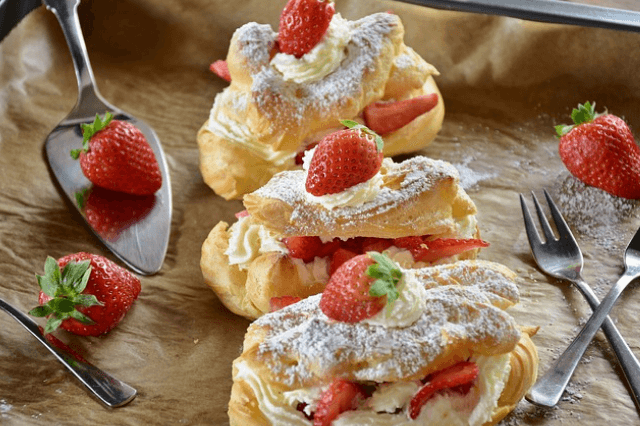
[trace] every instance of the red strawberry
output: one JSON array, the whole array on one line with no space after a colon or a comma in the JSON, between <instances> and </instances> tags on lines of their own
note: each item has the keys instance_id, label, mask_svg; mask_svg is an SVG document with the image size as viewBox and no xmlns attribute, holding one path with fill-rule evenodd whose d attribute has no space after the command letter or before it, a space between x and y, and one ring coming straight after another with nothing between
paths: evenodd
<instances>
[{"instance_id":1,"label":"red strawberry","mask_svg":"<svg viewBox=\"0 0 640 426\"><path fill-rule=\"evenodd\" d=\"M387 249L393 245L393 240L385 238L365 237L362 241L362 245L361 252L363 253L373 251L378 252L382 252Z\"/></svg>"},{"instance_id":2,"label":"red strawberry","mask_svg":"<svg viewBox=\"0 0 640 426\"><path fill-rule=\"evenodd\" d=\"M402 237L393 240L393 244L397 247L406 249L411 251L414 261L433 262L443 258L459 254L472 249L487 247L490 245L481 239L437 239L429 241L425 237L416 236L411 237Z\"/></svg>"},{"instance_id":3,"label":"red strawberry","mask_svg":"<svg viewBox=\"0 0 640 426\"><path fill-rule=\"evenodd\" d=\"M366 393L359 384L340 379L336 379L330 385L327 390L323 393L315 411L313 419L313 426L330 426L333 421L343 412L356 409L361 401L366 398Z\"/></svg>"},{"instance_id":4,"label":"red strawberry","mask_svg":"<svg viewBox=\"0 0 640 426\"><path fill-rule=\"evenodd\" d=\"M97 114L93 124L83 124L83 148L71 151L72 157L80 160L80 165L83 172L90 181L97 186L116 191L139 195L149 195L154 193L162 186L162 178L159 166L152 150L143 133L129 122L117 120L113 120L113 116L107 111L104 122Z\"/></svg>"},{"instance_id":5,"label":"red strawberry","mask_svg":"<svg viewBox=\"0 0 640 426\"><path fill-rule=\"evenodd\" d=\"M235 217L238 219L249 216L249 214L248 210L245 209L245 210L239 212L235 214Z\"/></svg>"},{"instance_id":6,"label":"red strawberry","mask_svg":"<svg viewBox=\"0 0 640 426\"><path fill-rule=\"evenodd\" d=\"M366 125L378 134L383 135L394 131L408 124L420 115L424 114L432 109L437 105L438 99L438 95L434 93L394 102L376 102L365 107L363 112Z\"/></svg>"},{"instance_id":7,"label":"red strawberry","mask_svg":"<svg viewBox=\"0 0 640 426\"><path fill-rule=\"evenodd\" d=\"M426 383L414 396L410 402L409 409L409 415L411 419L416 419L419 415L423 405L439 390L452 388L471 383L475 380L479 373L478 366L472 362L461 362L438 372L429 377Z\"/></svg>"},{"instance_id":8,"label":"red strawberry","mask_svg":"<svg viewBox=\"0 0 640 426\"><path fill-rule=\"evenodd\" d=\"M322 248L323 244L320 238L316 236L296 236L292 237L284 238L283 241L289 252L289 256L293 258L297 258L301 259L305 262L313 261L317 254Z\"/></svg>"},{"instance_id":9,"label":"red strawberry","mask_svg":"<svg viewBox=\"0 0 640 426\"><path fill-rule=\"evenodd\" d=\"M39 293L39 306L28 312L34 316L48 318L44 333L49 333L61 327L75 334L96 336L108 332L119 323L128 311L140 292L141 286L139 279L128 271L102 256L81 252L62 257L57 261L49 256L45 263L45 276L36 276L41 289Z\"/></svg>"},{"instance_id":10,"label":"red strawberry","mask_svg":"<svg viewBox=\"0 0 640 426\"><path fill-rule=\"evenodd\" d=\"M269 302L270 306L270 312L274 312L287 306L297 302L301 300L301 298L296 296L280 296L278 297L271 297Z\"/></svg>"},{"instance_id":11,"label":"red strawberry","mask_svg":"<svg viewBox=\"0 0 640 426\"><path fill-rule=\"evenodd\" d=\"M555 128L560 139L559 148L560 157L570 173L586 184L599 188L613 195L625 198L636 199L640 198L640 150L627 124L619 117L609 114L595 114L595 104L586 103L573 110L571 116L575 124L571 126L560 125Z\"/></svg>"},{"instance_id":12,"label":"red strawberry","mask_svg":"<svg viewBox=\"0 0 640 426\"><path fill-rule=\"evenodd\" d=\"M383 141L379 136L364 126L349 120L344 120L341 122L350 128L327 135L318 144L311 160L305 185L308 192L316 196L338 193L357 184L367 181L379 171L383 160Z\"/></svg>"},{"instance_id":13,"label":"red strawberry","mask_svg":"<svg viewBox=\"0 0 640 426\"><path fill-rule=\"evenodd\" d=\"M211 64L209 68L211 72L215 73L219 77L229 82L231 81L231 78L227 62L223 60L217 60Z\"/></svg>"},{"instance_id":14,"label":"red strawberry","mask_svg":"<svg viewBox=\"0 0 640 426\"><path fill-rule=\"evenodd\" d=\"M322 294L319 305L324 314L337 321L353 323L372 317L382 310L386 304L394 302L399 296L396 286L402 275L397 266L387 257L379 253L372 252L351 258L341 265L330 278Z\"/></svg>"},{"instance_id":15,"label":"red strawberry","mask_svg":"<svg viewBox=\"0 0 640 426\"><path fill-rule=\"evenodd\" d=\"M134 223L144 218L153 208L155 204L155 195L139 196L117 192L95 186L86 191L76 194L78 204L87 221L100 237L106 240L115 241L120 235L122 231Z\"/></svg>"},{"instance_id":16,"label":"red strawberry","mask_svg":"<svg viewBox=\"0 0 640 426\"><path fill-rule=\"evenodd\" d=\"M311 51L324 35L335 12L335 8L332 0L289 0L282 12L280 17L278 37L278 45L281 52L293 55L298 58Z\"/></svg>"},{"instance_id":17,"label":"red strawberry","mask_svg":"<svg viewBox=\"0 0 640 426\"><path fill-rule=\"evenodd\" d=\"M358 253L352 251L344 248L338 248L332 255L330 262L329 274L333 275L338 268L344 263L349 260L358 255Z\"/></svg>"}]
</instances>

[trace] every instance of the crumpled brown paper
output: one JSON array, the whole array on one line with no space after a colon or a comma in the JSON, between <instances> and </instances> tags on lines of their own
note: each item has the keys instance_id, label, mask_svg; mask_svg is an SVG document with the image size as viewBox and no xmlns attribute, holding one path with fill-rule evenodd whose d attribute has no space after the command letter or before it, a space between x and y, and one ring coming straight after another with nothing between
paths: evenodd
<instances>
[{"instance_id":1,"label":"crumpled brown paper","mask_svg":"<svg viewBox=\"0 0 640 426\"><path fill-rule=\"evenodd\" d=\"M248 322L228 312L203 282L199 267L200 247L209 231L220 220L231 222L242 206L239 201L228 202L214 195L199 176L196 132L207 117L214 97L226 84L208 71L209 63L225 57L232 31L249 20L276 25L284 1L121 0L117 2L83 1L80 16L97 82L105 98L155 127L165 149L171 173L174 205L171 239L165 265L157 275L142 278L143 292L123 322L105 337L81 338L60 331L56 335L93 363L139 389L138 397L126 407L110 410L100 405L52 356L9 317L0 313L0 425L107 425L224 424L231 385L231 362L238 354ZM378 11L393 10L404 19L407 43L442 72L438 80L447 108L442 132L422 154L451 161L461 172L463 185L477 204L482 237L492 245L481 252L481 258L504 263L521 276L522 303L511 312L521 324L541 326L535 341L539 347L541 373L568 344L591 312L579 294L568 285L543 275L531 257L522 223L518 194L549 187L570 220L585 254L585 276L601 298L622 271L622 251L640 222L636 203L613 198L573 182L558 157L553 125L568 121L571 108L588 99L626 119L634 129L640 127L640 34L528 22L509 18L434 10L392 1L337 0L337 10L350 20ZM0 45L0 296L26 312L37 303L36 273L41 273L46 255L57 257L76 251L88 251L112 257L83 225L79 217L67 207L51 178L43 154L43 139L74 105L78 88L66 44L54 16L41 7L26 17ZM623 375L604 337L600 333L580 364L560 405L545 411L523 401L503 425L640 424L639 416L623 382ZM640 298L632 285L611 315L636 354L640 343L635 316L640 307Z\"/></svg>"}]
</instances>

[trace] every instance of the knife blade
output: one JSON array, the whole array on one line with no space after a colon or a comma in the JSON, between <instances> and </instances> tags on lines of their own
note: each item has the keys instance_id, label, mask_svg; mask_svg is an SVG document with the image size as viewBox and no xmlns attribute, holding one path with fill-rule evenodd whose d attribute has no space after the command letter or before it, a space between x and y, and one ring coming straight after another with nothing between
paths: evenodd
<instances>
[{"instance_id":1,"label":"knife blade","mask_svg":"<svg viewBox=\"0 0 640 426\"><path fill-rule=\"evenodd\" d=\"M640 12L558 0L529 0L525 1L519 0L397 0L402 2L440 9L505 16L534 21L604 28L625 31L640 32Z\"/></svg>"},{"instance_id":2,"label":"knife blade","mask_svg":"<svg viewBox=\"0 0 640 426\"><path fill-rule=\"evenodd\" d=\"M29 12L42 5L41 0L0 0L0 42Z\"/></svg>"}]
</instances>

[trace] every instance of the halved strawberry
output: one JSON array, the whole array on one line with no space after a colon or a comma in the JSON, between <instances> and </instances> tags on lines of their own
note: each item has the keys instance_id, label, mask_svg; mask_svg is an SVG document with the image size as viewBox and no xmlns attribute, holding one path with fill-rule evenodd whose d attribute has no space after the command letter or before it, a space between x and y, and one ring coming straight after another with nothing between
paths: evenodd
<instances>
[{"instance_id":1,"label":"halved strawberry","mask_svg":"<svg viewBox=\"0 0 640 426\"><path fill-rule=\"evenodd\" d=\"M227 62L223 60L217 60L211 64L209 68L211 72L215 73L218 76L228 82L231 82L231 78Z\"/></svg>"},{"instance_id":2,"label":"halved strawberry","mask_svg":"<svg viewBox=\"0 0 640 426\"><path fill-rule=\"evenodd\" d=\"M309 262L313 260L322 247L323 244L320 238L316 236L295 236L293 237L288 237L283 239L283 243L284 243L289 252L289 256L293 258L297 258L301 259L305 262Z\"/></svg>"},{"instance_id":3,"label":"halved strawberry","mask_svg":"<svg viewBox=\"0 0 640 426\"><path fill-rule=\"evenodd\" d=\"M335 11L333 1L329 0L289 0L281 14L279 25L278 40L278 45L281 52L293 55L298 58L311 51L322 38L328 28Z\"/></svg>"},{"instance_id":4,"label":"halved strawberry","mask_svg":"<svg viewBox=\"0 0 640 426\"><path fill-rule=\"evenodd\" d=\"M318 143L309 166L305 187L310 194L317 196L338 193L353 186L371 179L380 169L383 158L383 139L365 126L349 120L343 120L342 124L350 128L329 134Z\"/></svg>"},{"instance_id":5,"label":"halved strawberry","mask_svg":"<svg viewBox=\"0 0 640 426\"><path fill-rule=\"evenodd\" d=\"M438 102L438 95L434 93L421 96L394 102L376 102L365 107L363 112L366 125L378 134L383 135L396 130L408 124L420 115L424 114L434 108Z\"/></svg>"},{"instance_id":6,"label":"halved strawberry","mask_svg":"<svg viewBox=\"0 0 640 426\"><path fill-rule=\"evenodd\" d=\"M476 363L464 361L435 373L429 377L424 385L414 396L410 402L409 409L409 415L411 419L417 419L424 404L440 390L452 388L472 383L479 374L479 369Z\"/></svg>"},{"instance_id":7,"label":"halved strawberry","mask_svg":"<svg viewBox=\"0 0 640 426\"><path fill-rule=\"evenodd\" d=\"M446 239L444 238L428 241L425 236L413 236L411 237L402 237L393 240L393 244L397 247L406 249L411 251L414 261L433 262L443 258L459 254L472 249L488 247L488 243L480 239Z\"/></svg>"},{"instance_id":8,"label":"halved strawberry","mask_svg":"<svg viewBox=\"0 0 640 426\"><path fill-rule=\"evenodd\" d=\"M401 270L388 257L379 253L371 252L351 258L341 265L330 278L322 294L319 304L320 308L326 316L337 321L353 323L372 317L382 310L387 303L392 303L400 296L396 286L402 276Z\"/></svg>"},{"instance_id":9,"label":"halved strawberry","mask_svg":"<svg viewBox=\"0 0 640 426\"><path fill-rule=\"evenodd\" d=\"M270 307L270 312L274 312L287 306L297 302L301 300L301 298L296 296L279 296L277 297L271 297L269 301Z\"/></svg>"},{"instance_id":10,"label":"halved strawberry","mask_svg":"<svg viewBox=\"0 0 640 426\"><path fill-rule=\"evenodd\" d=\"M363 389L359 384L340 379L336 379L322 395L314 415L313 422L313 426L330 426L333 421L343 412L356 409L361 401L366 398L366 394Z\"/></svg>"}]
</instances>

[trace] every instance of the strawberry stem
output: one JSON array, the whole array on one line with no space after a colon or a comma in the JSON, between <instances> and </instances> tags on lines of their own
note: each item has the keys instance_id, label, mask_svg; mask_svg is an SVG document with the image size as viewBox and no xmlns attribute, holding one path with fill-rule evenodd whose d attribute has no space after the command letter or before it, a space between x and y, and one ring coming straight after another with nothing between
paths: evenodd
<instances>
[{"instance_id":1,"label":"strawberry stem","mask_svg":"<svg viewBox=\"0 0 640 426\"><path fill-rule=\"evenodd\" d=\"M562 137L571 131L572 129L581 124L587 123L592 121L599 116L606 114L606 109L604 113L595 113L595 102L591 103L588 101L583 104L578 104L578 107L573 109L571 115L572 120L574 124L568 125L563 124L555 126L555 129L558 137Z\"/></svg>"},{"instance_id":2,"label":"strawberry stem","mask_svg":"<svg viewBox=\"0 0 640 426\"><path fill-rule=\"evenodd\" d=\"M82 313L76 310L76 306L90 307L96 305L102 305L93 294L81 294L86 287L92 270L89 260L78 262L70 261L61 272L56 260L49 256L45 262L45 272L43 276L36 275L39 286L43 293L51 298L46 303L31 310L29 314L36 317L49 317L44 329L46 335L56 330L64 320L72 318L85 324L93 324L92 320Z\"/></svg>"},{"instance_id":3,"label":"strawberry stem","mask_svg":"<svg viewBox=\"0 0 640 426\"><path fill-rule=\"evenodd\" d=\"M350 129L355 130L359 130L366 134L373 136L375 141L378 152L382 152L384 146L384 142L381 136L377 134L377 133L366 126L355 121L351 120L340 120L341 124L342 124Z\"/></svg>"},{"instance_id":4,"label":"strawberry stem","mask_svg":"<svg viewBox=\"0 0 640 426\"><path fill-rule=\"evenodd\" d=\"M399 298L399 292L396 286L402 277L402 273L399 268L390 258L383 254L376 252L367 252L367 255L374 259L375 263L368 267L366 273L370 276L377 279L372 284L369 291L370 295L378 297L387 296L387 301L389 305Z\"/></svg>"},{"instance_id":5,"label":"strawberry stem","mask_svg":"<svg viewBox=\"0 0 640 426\"><path fill-rule=\"evenodd\" d=\"M107 111L103 120L97 113L93 123L89 124L84 123L80 124L83 131L83 145L81 149L77 149L71 150L71 155L73 159L78 159L81 152L86 152L89 148L89 141L93 135L102 130L112 121L113 117L111 113Z\"/></svg>"}]
</instances>

